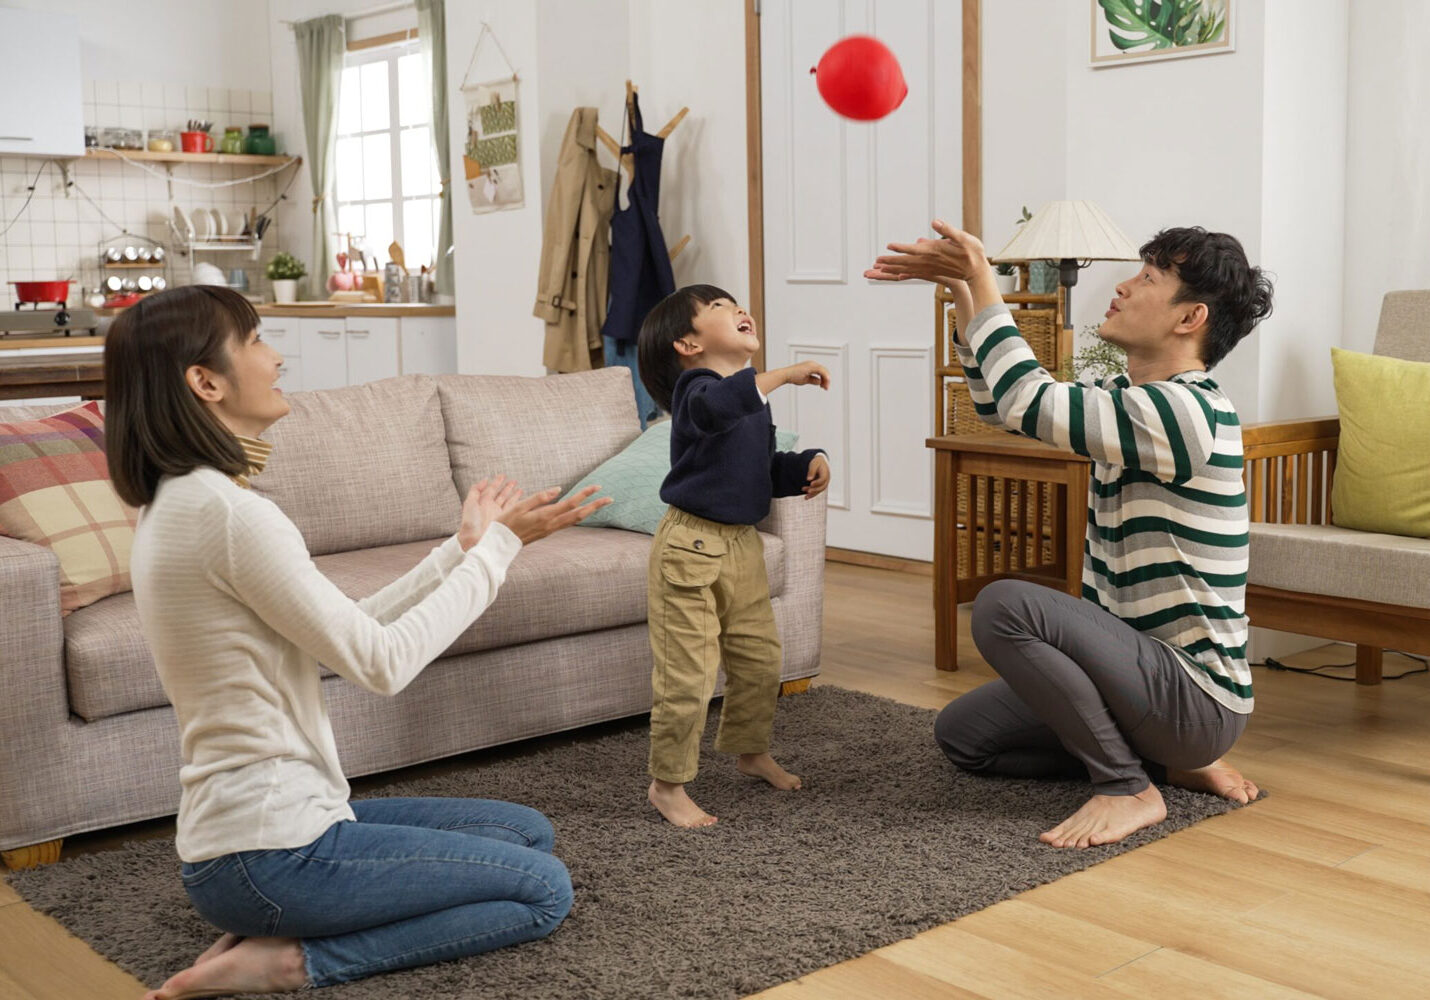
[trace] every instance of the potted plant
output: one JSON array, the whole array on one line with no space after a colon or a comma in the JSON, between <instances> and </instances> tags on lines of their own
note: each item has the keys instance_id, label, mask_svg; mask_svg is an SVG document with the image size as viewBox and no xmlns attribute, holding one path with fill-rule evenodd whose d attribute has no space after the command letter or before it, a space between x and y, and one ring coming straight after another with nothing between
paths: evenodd
<instances>
[{"instance_id":1,"label":"potted plant","mask_svg":"<svg viewBox=\"0 0 1430 1000\"><path fill-rule=\"evenodd\" d=\"M1128 372L1127 355L1122 348L1101 338L1098 324L1089 324L1080 332L1085 341L1084 345L1073 354L1064 358L1061 376L1072 381L1083 381L1088 377L1096 384L1100 384L1104 379Z\"/></svg>"},{"instance_id":2,"label":"potted plant","mask_svg":"<svg viewBox=\"0 0 1430 1000\"><path fill-rule=\"evenodd\" d=\"M1000 294L1009 294L1017 291L1017 270L1016 265L1009 263L998 263L994 265L995 275L995 282Z\"/></svg>"},{"instance_id":3,"label":"potted plant","mask_svg":"<svg viewBox=\"0 0 1430 1000\"><path fill-rule=\"evenodd\" d=\"M306 266L290 253L280 251L269 260L265 268L266 276L272 281L274 301L280 304L291 303L297 300L297 281L306 275Z\"/></svg>"}]
</instances>

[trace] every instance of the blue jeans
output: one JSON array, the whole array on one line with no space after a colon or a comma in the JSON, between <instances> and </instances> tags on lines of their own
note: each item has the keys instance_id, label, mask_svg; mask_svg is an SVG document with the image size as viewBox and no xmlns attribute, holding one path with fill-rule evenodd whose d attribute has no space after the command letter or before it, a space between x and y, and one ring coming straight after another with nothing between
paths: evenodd
<instances>
[{"instance_id":1,"label":"blue jeans","mask_svg":"<svg viewBox=\"0 0 1430 1000\"><path fill-rule=\"evenodd\" d=\"M452 798L393 798L354 801L355 821L337 822L312 843L298 848L240 852L182 867L182 881L197 912L221 930L245 937L295 937L301 939L310 985L326 986L383 972L457 958L547 936L566 917L573 899L566 866L550 854L555 836L550 822L536 810L507 802Z\"/></svg>"},{"instance_id":2,"label":"blue jeans","mask_svg":"<svg viewBox=\"0 0 1430 1000\"><path fill-rule=\"evenodd\" d=\"M603 339L605 366L610 367L622 366L630 370L633 386L637 412L643 431L649 422L659 417L660 411L644 385L639 374L636 345L632 342L623 344L606 335ZM623 345L626 353L620 353Z\"/></svg>"}]
</instances>

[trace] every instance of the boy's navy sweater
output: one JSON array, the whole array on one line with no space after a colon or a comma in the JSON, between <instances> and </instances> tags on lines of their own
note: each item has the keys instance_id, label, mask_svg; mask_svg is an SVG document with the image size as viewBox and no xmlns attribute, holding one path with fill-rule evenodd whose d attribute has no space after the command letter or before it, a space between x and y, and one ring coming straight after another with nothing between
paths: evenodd
<instances>
[{"instance_id":1,"label":"boy's navy sweater","mask_svg":"<svg viewBox=\"0 0 1430 1000\"><path fill-rule=\"evenodd\" d=\"M682 373L672 392L671 469L660 490L661 500L686 512L720 523L754 525L768 516L771 497L798 496L806 485L809 466L818 448L796 453L775 451L775 430L768 403L763 400L757 387L753 367L723 378L712 370L699 368Z\"/></svg>"}]
</instances>

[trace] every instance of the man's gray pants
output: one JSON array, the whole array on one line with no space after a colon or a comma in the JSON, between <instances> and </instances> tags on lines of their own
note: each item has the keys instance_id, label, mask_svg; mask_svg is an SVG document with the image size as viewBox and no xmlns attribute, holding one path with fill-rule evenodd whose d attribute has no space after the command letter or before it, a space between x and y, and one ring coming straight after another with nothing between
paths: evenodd
<instances>
[{"instance_id":1,"label":"man's gray pants","mask_svg":"<svg viewBox=\"0 0 1430 1000\"><path fill-rule=\"evenodd\" d=\"M1165 768L1190 769L1213 763L1233 745L1246 726L1247 716L1230 711L1197 686L1172 649L1089 602L1038 584L1002 579L982 589L974 605L972 631L977 648L1000 677L951 702L937 717L934 736L953 764L968 771L1018 778L1090 778L1097 794L1132 795L1165 778Z\"/></svg>"}]
</instances>

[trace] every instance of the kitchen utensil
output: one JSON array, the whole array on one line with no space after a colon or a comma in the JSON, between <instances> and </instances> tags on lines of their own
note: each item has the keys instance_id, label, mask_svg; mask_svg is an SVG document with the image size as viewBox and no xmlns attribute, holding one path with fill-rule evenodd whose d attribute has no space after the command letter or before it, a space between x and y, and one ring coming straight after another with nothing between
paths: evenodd
<instances>
[{"instance_id":1,"label":"kitchen utensil","mask_svg":"<svg viewBox=\"0 0 1430 1000\"><path fill-rule=\"evenodd\" d=\"M162 246L154 246L150 252L152 262L157 264L162 262L165 258L166 252Z\"/></svg>"},{"instance_id":2,"label":"kitchen utensil","mask_svg":"<svg viewBox=\"0 0 1430 1000\"><path fill-rule=\"evenodd\" d=\"M137 280L137 290L141 292L147 292L153 289L152 277L148 275L141 275Z\"/></svg>"},{"instance_id":3,"label":"kitchen utensil","mask_svg":"<svg viewBox=\"0 0 1430 1000\"><path fill-rule=\"evenodd\" d=\"M221 269L213 264L206 261L193 265L193 279L195 284L226 285L227 281Z\"/></svg>"},{"instance_id":4,"label":"kitchen utensil","mask_svg":"<svg viewBox=\"0 0 1430 1000\"><path fill-rule=\"evenodd\" d=\"M228 234L228 225L226 217L216 209L211 209L210 211L216 226L216 235L221 237Z\"/></svg>"},{"instance_id":5,"label":"kitchen utensil","mask_svg":"<svg viewBox=\"0 0 1430 1000\"><path fill-rule=\"evenodd\" d=\"M122 255L125 262L136 262L139 258L138 248L131 246L125 246L122 251Z\"/></svg>"},{"instance_id":6,"label":"kitchen utensil","mask_svg":"<svg viewBox=\"0 0 1430 1000\"><path fill-rule=\"evenodd\" d=\"M161 275L158 275L153 278L152 284L155 291L163 291L167 286L167 281L165 277Z\"/></svg>"},{"instance_id":7,"label":"kitchen utensil","mask_svg":"<svg viewBox=\"0 0 1430 1000\"><path fill-rule=\"evenodd\" d=\"M105 250L102 255L102 259L109 263L119 263L122 259L122 252L121 248L115 247L110 247Z\"/></svg>"},{"instance_id":8,"label":"kitchen utensil","mask_svg":"<svg viewBox=\"0 0 1430 1000\"><path fill-rule=\"evenodd\" d=\"M219 144L219 151L226 154L240 154L244 152L244 140L242 129L237 126L226 126Z\"/></svg>"},{"instance_id":9,"label":"kitchen utensil","mask_svg":"<svg viewBox=\"0 0 1430 1000\"><path fill-rule=\"evenodd\" d=\"M400 243L394 240L388 247L389 259L399 267L404 275L408 274L408 270L405 264L405 253Z\"/></svg>"},{"instance_id":10,"label":"kitchen utensil","mask_svg":"<svg viewBox=\"0 0 1430 1000\"><path fill-rule=\"evenodd\" d=\"M214 142L212 136L204 131L185 131L181 136L183 151L191 153L209 153L214 151Z\"/></svg>"},{"instance_id":11,"label":"kitchen utensil","mask_svg":"<svg viewBox=\"0 0 1430 1000\"><path fill-rule=\"evenodd\" d=\"M276 151L276 141L270 134L268 124L250 124L249 133L244 146L244 152L253 155L274 155Z\"/></svg>"},{"instance_id":12,"label":"kitchen utensil","mask_svg":"<svg viewBox=\"0 0 1430 1000\"><path fill-rule=\"evenodd\" d=\"M138 291L139 287L137 280L131 277L123 280L123 290L126 292L133 292Z\"/></svg>"},{"instance_id":13,"label":"kitchen utensil","mask_svg":"<svg viewBox=\"0 0 1430 1000\"><path fill-rule=\"evenodd\" d=\"M100 292L95 292L87 296L85 300L87 305L92 308L99 308L103 306L105 302L105 295Z\"/></svg>"},{"instance_id":14,"label":"kitchen utensil","mask_svg":"<svg viewBox=\"0 0 1430 1000\"><path fill-rule=\"evenodd\" d=\"M211 240L216 234L216 223L212 213L200 207L195 213L194 217L196 225L199 230L201 240Z\"/></svg>"},{"instance_id":15,"label":"kitchen utensil","mask_svg":"<svg viewBox=\"0 0 1430 1000\"><path fill-rule=\"evenodd\" d=\"M140 247L138 250L138 261L147 263L152 261L152 250L148 247Z\"/></svg>"},{"instance_id":16,"label":"kitchen utensil","mask_svg":"<svg viewBox=\"0 0 1430 1000\"><path fill-rule=\"evenodd\" d=\"M111 293L117 293L123 290L123 279L116 275L110 275L105 279L104 286L105 290Z\"/></svg>"},{"instance_id":17,"label":"kitchen utensil","mask_svg":"<svg viewBox=\"0 0 1430 1000\"><path fill-rule=\"evenodd\" d=\"M53 303L63 305L68 299L70 279L49 281L10 281L16 290L17 303Z\"/></svg>"},{"instance_id":18,"label":"kitchen utensil","mask_svg":"<svg viewBox=\"0 0 1430 1000\"><path fill-rule=\"evenodd\" d=\"M140 297L137 293L130 293L115 294L106 298L103 304L104 308L125 308L139 301Z\"/></svg>"},{"instance_id":19,"label":"kitchen utensil","mask_svg":"<svg viewBox=\"0 0 1430 1000\"><path fill-rule=\"evenodd\" d=\"M147 149L152 152L172 152L178 147L178 140L174 131L167 129L151 129L148 134Z\"/></svg>"}]
</instances>

